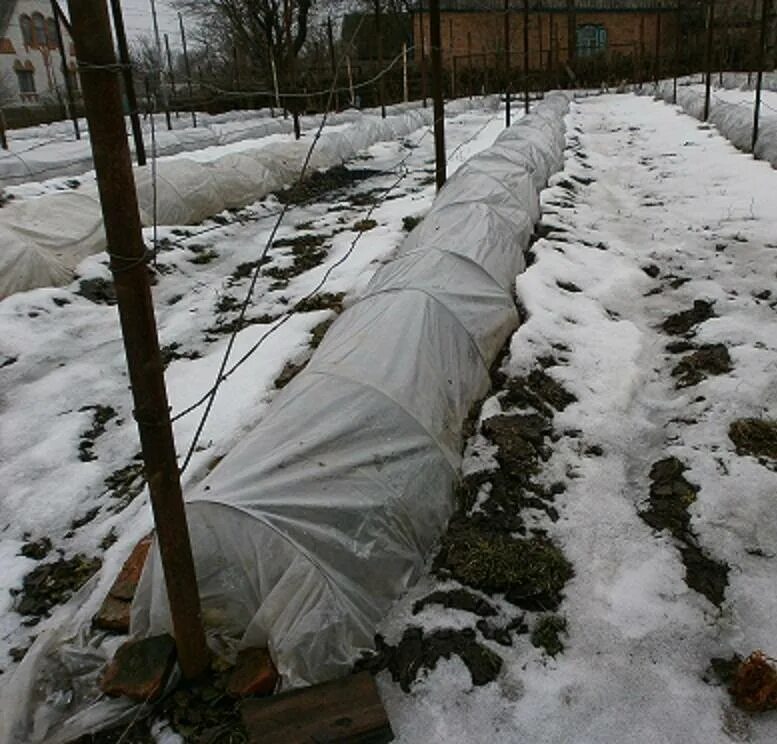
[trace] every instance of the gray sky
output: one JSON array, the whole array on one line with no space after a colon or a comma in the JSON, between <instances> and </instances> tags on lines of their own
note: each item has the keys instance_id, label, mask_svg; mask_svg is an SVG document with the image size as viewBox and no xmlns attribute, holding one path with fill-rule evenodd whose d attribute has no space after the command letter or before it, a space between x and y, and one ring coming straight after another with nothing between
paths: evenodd
<instances>
[{"instance_id":1,"label":"gray sky","mask_svg":"<svg viewBox=\"0 0 777 744\"><path fill-rule=\"evenodd\" d=\"M121 0L127 35L130 41L140 36L146 35L151 36L153 32L151 9L151 0ZM156 0L160 34L168 33L171 46L180 47L180 35L176 11L172 7L170 0ZM183 21L186 25L186 17Z\"/></svg>"}]
</instances>

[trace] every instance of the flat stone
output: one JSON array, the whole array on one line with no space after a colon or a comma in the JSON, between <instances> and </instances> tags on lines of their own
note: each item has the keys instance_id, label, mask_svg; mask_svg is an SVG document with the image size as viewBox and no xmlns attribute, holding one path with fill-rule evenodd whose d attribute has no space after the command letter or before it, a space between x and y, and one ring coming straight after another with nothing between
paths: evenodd
<instances>
[{"instance_id":1,"label":"flat stone","mask_svg":"<svg viewBox=\"0 0 777 744\"><path fill-rule=\"evenodd\" d=\"M93 619L93 626L96 628L120 634L128 634L130 626L130 614L131 602L121 599L116 598L109 594L105 599L99 611Z\"/></svg>"},{"instance_id":2,"label":"flat stone","mask_svg":"<svg viewBox=\"0 0 777 744\"><path fill-rule=\"evenodd\" d=\"M278 679L278 673L267 650L260 648L249 648L241 651L238 655L236 664L229 681L227 690L233 697L266 696L274 692Z\"/></svg>"},{"instance_id":3,"label":"flat stone","mask_svg":"<svg viewBox=\"0 0 777 744\"><path fill-rule=\"evenodd\" d=\"M119 648L114 657L107 666L100 682L101 691L111 697L125 696L137 702L152 701L162 693L173 669L176 659L176 649L174 640L170 635L165 634L138 640L128 641Z\"/></svg>"},{"instance_id":4,"label":"flat stone","mask_svg":"<svg viewBox=\"0 0 777 744\"><path fill-rule=\"evenodd\" d=\"M123 567L112 587L109 594L115 598L131 602L134 597L152 540L152 535L146 535L135 547Z\"/></svg>"}]
</instances>

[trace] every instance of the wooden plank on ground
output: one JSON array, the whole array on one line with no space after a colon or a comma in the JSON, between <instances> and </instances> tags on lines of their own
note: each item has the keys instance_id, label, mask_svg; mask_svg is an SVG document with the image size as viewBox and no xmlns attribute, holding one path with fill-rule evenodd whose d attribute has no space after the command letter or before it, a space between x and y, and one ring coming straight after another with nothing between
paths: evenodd
<instances>
[{"instance_id":1,"label":"wooden plank on ground","mask_svg":"<svg viewBox=\"0 0 777 744\"><path fill-rule=\"evenodd\" d=\"M274 742L289 744L385 744L392 741L394 737L371 673L363 672L353 676L298 690L293 690L270 698L245 700L242 705L242 716L251 744L270 744Z\"/></svg>"}]
</instances>

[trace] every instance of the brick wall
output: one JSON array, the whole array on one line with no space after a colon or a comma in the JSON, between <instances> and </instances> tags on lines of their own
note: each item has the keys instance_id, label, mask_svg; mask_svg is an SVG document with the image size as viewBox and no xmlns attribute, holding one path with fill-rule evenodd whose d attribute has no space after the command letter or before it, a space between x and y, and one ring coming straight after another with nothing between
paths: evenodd
<instances>
[{"instance_id":1,"label":"brick wall","mask_svg":"<svg viewBox=\"0 0 777 744\"><path fill-rule=\"evenodd\" d=\"M472 66L497 66L503 64L504 46L504 14L488 12L443 12L441 16L441 29L443 65L450 70L455 55L459 65L469 66L467 59L472 59ZM654 59L659 22L657 12L577 12L576 17L577 28L586 25L602 25L607 31L607 57L618 54L630 57ZM541 13L531 12L529 18L529 66L531 70L548 69L552 64L565 63L570 59L568 39L569 24L566 13ZM660 23L660 54L668 61L673 57L678 26L675 13L662 13ZM515 67L523 67L523 14L513 11L510 16L510 30L511 64ZM415 14L413 26L416 60L420 56L422 22L424 47L428 57L429 43L429 15Z\"/></svg>"}]
</instances>

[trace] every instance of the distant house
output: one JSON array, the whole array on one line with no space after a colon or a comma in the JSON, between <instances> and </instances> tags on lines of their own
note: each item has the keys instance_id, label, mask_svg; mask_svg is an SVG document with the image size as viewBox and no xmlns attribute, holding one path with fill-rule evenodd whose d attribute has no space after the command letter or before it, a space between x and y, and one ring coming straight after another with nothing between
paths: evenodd
<instances>
[{"instance_id":1,"label":"distant house","mask_svg":"<svg viewBox=\"0 0 777 744\"><path fill-rule=\"evenodd\" d=\"M51 1L47 0L0 0L0 106L32 106L55 103L63 99L65 85ZM65 25L60 24L66 54L68 73L76 89L78 85L75 50Z\"/></svg>"}]
</instances>

